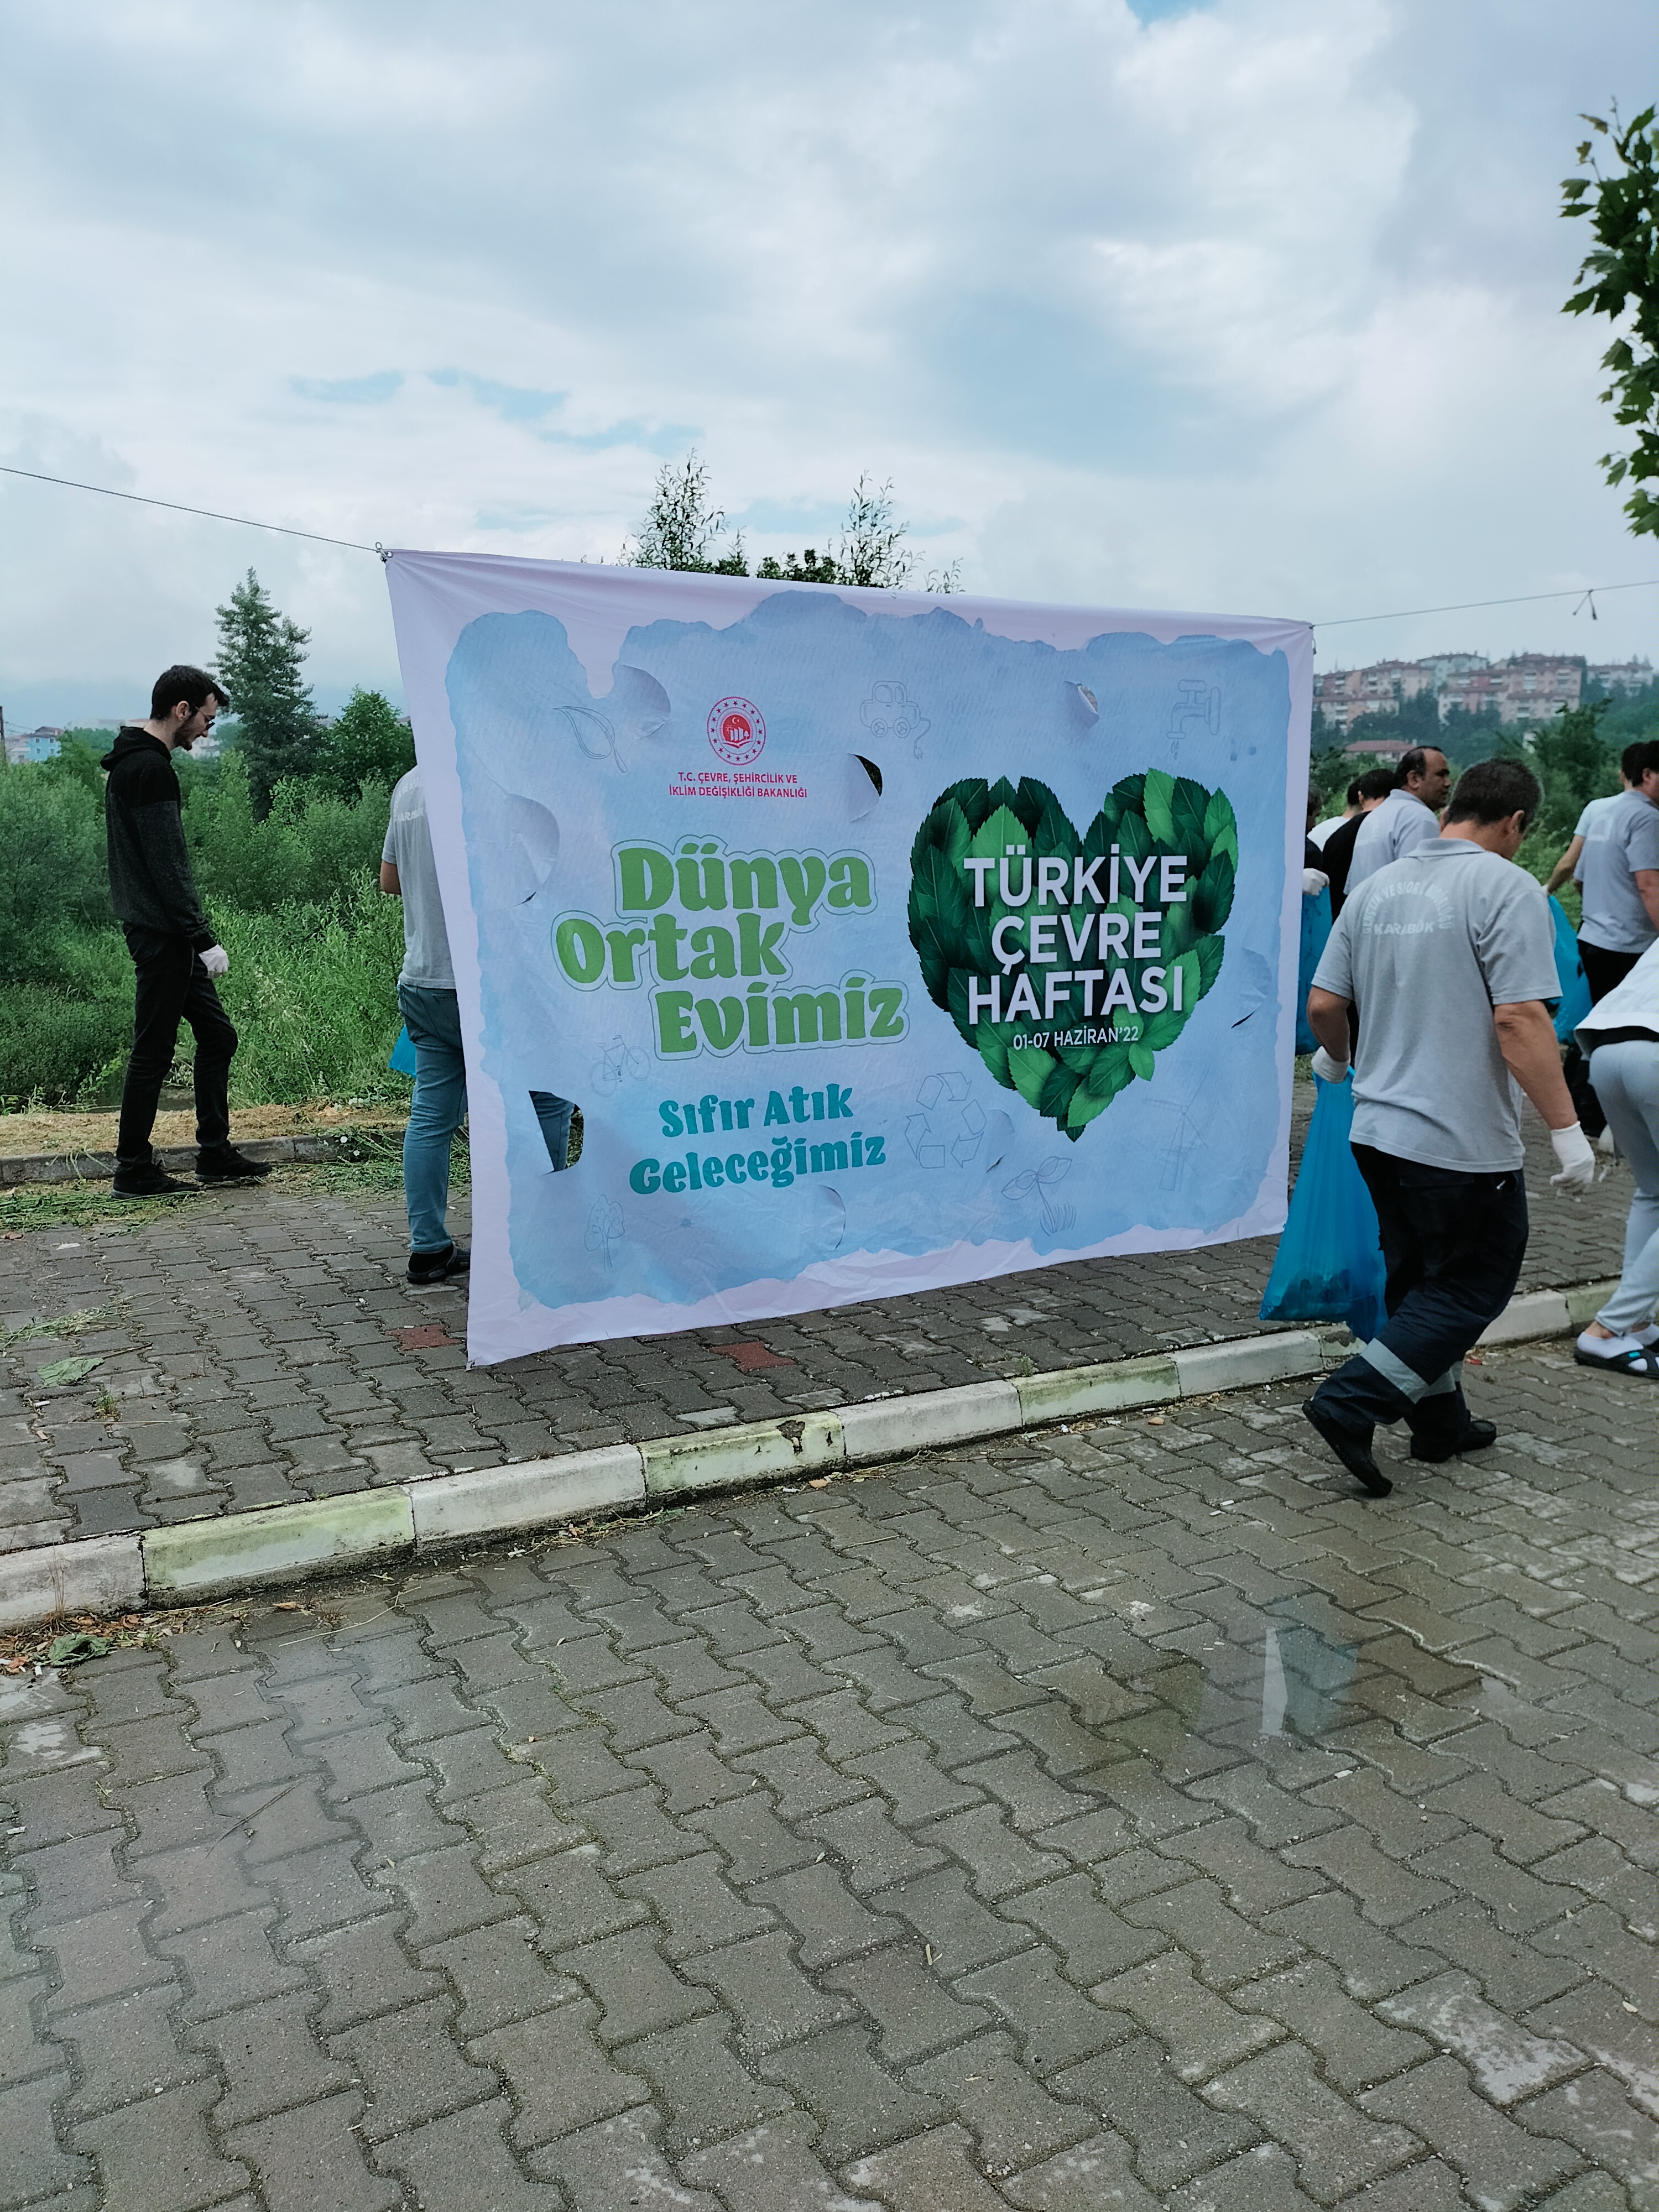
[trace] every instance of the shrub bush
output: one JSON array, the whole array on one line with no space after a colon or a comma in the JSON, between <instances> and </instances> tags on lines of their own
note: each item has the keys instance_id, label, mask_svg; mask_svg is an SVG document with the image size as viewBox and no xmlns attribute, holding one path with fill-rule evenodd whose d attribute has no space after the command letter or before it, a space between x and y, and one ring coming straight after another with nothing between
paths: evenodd
<instances>
[{"instance_id":1,"label":"shrub bush","mask_svg":"<svg viewBox=\"0 0 1659 2212\"><path fill-rule=\"evenodd\" d=\"M40 985L9 983L0 988L0 1110L17 1111L31 1105L59 1108L78 1103L131 1046L131 997L79 999Z\"/></svg>"},{"instance_id":2,"label":"shrub bush","mask_svg":"<svg viewBox=\"0 0 1659 2212\"><path fill-rule=\"evenodd\" d=\"M0 873L0 981L53 982L61 979L69 947L92 933L112 933L100 793L55 762L40 765L14 765L0 775L0 848L6 859Z\"/></svg>"},{"instance_id":3,"label":"shrub bush","mask_svg":"<svg viewBox=\"0 0 1659 2212\"><path fill-rule=\"evenodd\" d=\"M279 784L269 815L256 820L246 764L234 751L223 756L207 774L191 770L185 795L185 823L199 892L217 927L222 908L265 914L295 903L349 908L361 886L375 879L387 817L389 790L371 782L353 799L344 799L313 783Z\"/></svg>"},{"instance_id":4,"label":"shrub bush","mask_svg":"<svg viewBox=\"0 0 1659 2212\"><path fill-rule=\"evenodd\" d=\"M411 1085L386 1066L401 1024L395 982L403 952L400 907L362 880L353 899L337 908L290 904L264 915L222 908L217 918L232 967L218 988L241 1039L232 1072L232 1097L238 1104L349 1097L366 1103L408 1101Z\"/></svg>"}]
</instances>

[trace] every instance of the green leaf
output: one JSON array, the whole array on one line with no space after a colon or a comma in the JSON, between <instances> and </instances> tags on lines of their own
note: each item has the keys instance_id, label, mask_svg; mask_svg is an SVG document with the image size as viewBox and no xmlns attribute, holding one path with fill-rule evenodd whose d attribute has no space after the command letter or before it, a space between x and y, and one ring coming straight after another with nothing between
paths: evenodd
<instances>
[{"instance_id":1,"label":"green leaf","mask_svg":"<svg viewBox=\"0 0 1659 2212\"><path fill-rule=\"evenodd\" d=\"M1039 1048L1028 1048L1008 1054L1007 1062L1014 1085L1030 1105L1041 1110L1042 1096L1049 1074L1057 1065L1046 1052Z\"/></svg>"},{"instance_id":2,"label":"green leaf","mask_svg":"<svg viewBox=\"0 0 1659 2212\"><path fill-rule=\"evenodd\" d=\"M908 907L910 933L928 995L949 1013L963 1041L977 1050L991 1077L1075 1141L1132 1081L1155 1078L1158 1054L1173 1045L1220 972L1225 947L1219 932L1231 909L1237 863L1236 818L1225 794L1158 770L1122 778L1105 797L1082 839L1054 793L1036 779L963 780L940 794L914 839ZM970 988L999 978L1006 999L1019 972L1004 977L990 948L991 933L1007 909L1000 894L1002 862L1010 860L1017 881L1029 860L1035 885L1042 859L1102 860L1097 879L1104 889L1114 843L1125 860L1179 854L1188 862L1187 897L1163 911L1158 958L1121 961L1139 1002L1151 967L1163 966L1171 1001L1178 974L1183 1004L1146 1015L1115 1009L1115 1042L1036 1045L1035 1036L1084 1024L1075 1006L1069 1022L1049 1025L1029 1017L997 1023L968 1020ZM969 857L990 860L983 908L973 906L973 882L962 864ZM1116 913L1133 914L1128 878L1121 873ZM1156 903L1157 876L1152 878L1147 904Z\"/></svg>"},{"instance_id":3,"label":"green leaf","mask_svg":"<svg viewBox=\"0 0 1659 2212\"><path fill-rule=\"evenodd\" d=\"M1144 785L1143 808L1145 819L1152 837L1167 848L1173 850L1176 842L1176 834L1172 811L1172 805L1176 793L1175 779L1164 771L1152 769L1146 772Z\"/></svg>"},{"instance_id":4,"label":"green leaf","mask_svg":"<svg viewBox=\"0 0 1659 2212\"><path fill-rule=\"evenodd\" d=\"M44 1364L37 1371L39 1381L50 1389L68 1387L82 1380L104 1363L102 1358L81 1356Z\"/></svg>"}]
</instances>

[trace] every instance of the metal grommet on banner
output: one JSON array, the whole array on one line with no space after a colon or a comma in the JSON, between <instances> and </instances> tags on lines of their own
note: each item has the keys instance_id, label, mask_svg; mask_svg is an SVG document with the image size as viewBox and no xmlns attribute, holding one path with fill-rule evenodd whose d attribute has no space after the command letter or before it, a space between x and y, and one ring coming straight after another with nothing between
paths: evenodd
<instances>
[{"instance_id":1,"label":"metal grommet on banner","mask_svg":"<svg viewBox=\"0 0 1659 2212\"><path fill-rule=\"evenodd\" d=\"M384 565L388 564L392 557L392 552L382 544L380 541L375 541L374 550Z\"/></svg>"}]
</instances>

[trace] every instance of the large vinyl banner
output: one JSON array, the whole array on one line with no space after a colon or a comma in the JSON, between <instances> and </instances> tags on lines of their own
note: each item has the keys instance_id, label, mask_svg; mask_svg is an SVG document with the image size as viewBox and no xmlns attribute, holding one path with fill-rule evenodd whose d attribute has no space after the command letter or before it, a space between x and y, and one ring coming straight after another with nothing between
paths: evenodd
<instances>
[{"instance_id":1,"label":"large vinyl banner","mask_svg":"<svg viewBox=\"0 0 1659 2212\"><path fill-rule=\"evenodd\" d=\"M1278 1231L1285 1212L1311 668L1310 632L1300 623L1081 610L630 569L397 552L387 573L456 971L468 1068L475 1221L468 1350L481 1363L569 1343L790 1313L1105 1255L1180 1248ZM580 1106L586 1141L564 1170L557 1099Z\"/></svg>"}]
</instances>

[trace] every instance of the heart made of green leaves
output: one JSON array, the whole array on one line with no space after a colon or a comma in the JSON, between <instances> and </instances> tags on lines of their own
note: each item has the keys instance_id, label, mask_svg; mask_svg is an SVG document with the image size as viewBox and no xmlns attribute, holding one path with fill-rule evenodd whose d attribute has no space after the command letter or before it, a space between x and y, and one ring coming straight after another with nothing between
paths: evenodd
<instances>
[{"instance_id":1,"label":"heart made of green leaves","mask_svg":"<svg viewBox=\"0 0 1659 2212\"><path fill-rule=\"evenodd\" d=\"M1155 769L1120 781L1080 839L1056 797L1040 781L964 779L939 795L913 843L908 927L929 994L953 1019L964 1042L977 1049L992 1075L1074 1140L1133 1080L1152 1079L1156 1054L1173 1042L1220 972L1238 858L1236 819L1225 794ZM1102 861L1094 878L1105 894L1113 845L1123 860L1178 855L1186 860L1186 899L1165 908L1159 956L1112 963L1127 970L1138 1007L1147 968L1182 971L1182 1006L1151 1013L1072 1018L1072 1028L1113 1029L1118 1041L1081 1044L1053 1042L1060 1025L1030 1018L969 1021L969 985L1002 975L991 940L999 921L1037 912L1036 902L1012 907L1001 900L1002 863L1011 847L1024 848L1014 871L1048 857L1065 860L1070 884L1076 859ZM975 874L962 865L969 858L989 860L983 906L975 905ZM1133 917L1127 871L1120 866L1121 897L1105 909Z\"/></svg>"}]
</instances>

